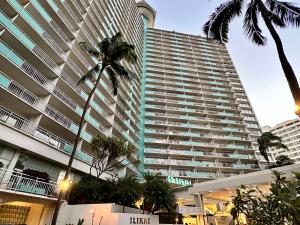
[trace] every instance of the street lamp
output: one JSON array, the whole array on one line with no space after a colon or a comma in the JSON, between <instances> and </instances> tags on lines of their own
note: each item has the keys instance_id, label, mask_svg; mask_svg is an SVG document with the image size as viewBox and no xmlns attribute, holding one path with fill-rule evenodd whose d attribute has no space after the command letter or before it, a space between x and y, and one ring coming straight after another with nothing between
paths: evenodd
<instances>
[{"instance_id":1,"label":"street lamp","mask_svg":"<svg viewBox=\"0 0 300 225\"><path fill-rule=\"evenodd\" d=\"M295 108L295 114L298 116L300 116L300 106L298 105L296 105Z\"/></svg>"},{"instance_id":2,"label":"street lamp","mask_svg":"<svg viewBox=\"0 0 300 225\"><path fill-rule=\"evenodd\" d=\"M92 215L92 225L93 225L94 216L95 216L93 208L92 210L91 208L90 212Z\"/></svg>"},{"instance_id":3,"label":"street lamp","mask_svg":"<svg viewBox=\"0 0 300 225\"><path fill-rule=\"evenodd\" d=\"M62 180L59 184L59 189L61 192L65 192L69 190L70 186L70 181L68 180Z\"/></svg>"},{"instance_id":4,"label":"street lamp","mask_svg":"<svg viewBox=\"0 0 300 225\"><path fill-rule=\"evenodd\" d=\"M105 215L103 213L100 219L99 224L100 225L101 224L102 220Z\"/></svg>"}]
</instances>

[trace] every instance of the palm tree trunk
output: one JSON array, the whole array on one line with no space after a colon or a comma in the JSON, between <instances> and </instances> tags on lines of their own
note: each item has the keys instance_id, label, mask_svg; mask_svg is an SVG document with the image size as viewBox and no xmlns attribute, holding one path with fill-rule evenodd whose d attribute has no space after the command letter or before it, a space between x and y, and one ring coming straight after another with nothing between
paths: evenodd
<instances>
[{"instance_id":1,"label":"palm tree trunk","mask_svg":"<svg viewBox=\"0 0 300 225\"><path fill-rule=\"evenodd\" d=\"M72 151L66 171L65 175L63 180L66 181L68 180L72 165L75 155L80 138L81 133L84 122L85 117L87 110L88 110L90 101L100 81L100 80L102 73L106 66L104 65L102 65L102 66L95 84L89 95L87 100L84 106L82 115L80 121L78 131L75 139L74 144ZM60 191L53 216L52 220L51 225L56 225L58 215L62 200L65 200L63 199L64 195Z\"/></svg>"},{"instance_id":2,"label":"palm tree trunk","mask_svg":"<svg viewBox=\"0 0 300 225\"><path fill-rule=\"evenodd\" d=\"M259 6L261 10L262 17L266 26L268 29L276 45L278 54L283 71L287 80L294 99L295 104L300 107L300 90L296 75L295 74L292 67L289 62L286 56L284 51L282 42L270 19L269 15L267 14L267 10L263 3L261 1L259 5Z\"/></svg>"}]
</instances>

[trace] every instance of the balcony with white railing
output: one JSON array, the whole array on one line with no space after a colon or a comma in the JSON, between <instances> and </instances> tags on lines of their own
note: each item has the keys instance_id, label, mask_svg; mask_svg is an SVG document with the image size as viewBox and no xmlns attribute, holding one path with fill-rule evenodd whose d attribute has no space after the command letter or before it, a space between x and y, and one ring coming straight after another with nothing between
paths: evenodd
<instances>
[{"instance_id":1,"label":"balcony with white railing","mask_svg":"<svg viewBox=\"0 0 300 225\"><path fill-rule=\"evenodd\" d=\"M181 206L177 206L176 211L177 213L184 214L194 215L198 215L202 213L203 213L203 208L199 207L184 206L180 205Z\"/></svg>"},{"instance_id":2,"label":"balcony with white railing","mask_svg":"<svg viewBox=\"0 0 300 225\"><path fill-rule=\"evenodd\" d=\"M45 143L50 146L66 153L69 154L71 153L73 146L68 142L54 134L43 128L23 118L7 109L4 108L0 106L0 123L2 123L8 126L16 129L20 132L24 133L33 137ZM92 163L93 157L84 151L82 150L77 150L77 153L75 157L89 164Z\"/></svg>"},{"instance_id":3,"label":"balcony with white railing","mask_svg":"<svg viewBox=\"0 0 300 225\"><path fill-rule=\"evenodd\" d=\"M19 194L27 194L40 196L50 198L54 198L54 199L58 197L58 187L57 183L56 183L49 181L44 180L40 178L30 176L26 174L20 172L12 171L5 169L1 168L0 171L0 192L4 192L7 191L11 193L12 192Z\"/></svg>"}]
</instances>

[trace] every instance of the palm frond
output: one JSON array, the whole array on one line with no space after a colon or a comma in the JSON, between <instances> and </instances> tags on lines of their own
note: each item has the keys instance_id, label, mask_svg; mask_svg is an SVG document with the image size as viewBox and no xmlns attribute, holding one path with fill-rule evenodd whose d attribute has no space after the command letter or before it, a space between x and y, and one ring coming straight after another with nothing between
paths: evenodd
<instances>
[{"instance_id":1,"label":"palm frond","mask_svg":"<svg viewBox=\"0 0 300 225\"><path fill-rule=\"evenodd\" d=\"M245 11L244 22L243 27L247 37L253 42L257 44L258 45L265 45L266 43L266 37L262 35L262 31L259 26L258 23L258 16L259 10L258 6L257 1L251 1L248 5L246 12Z\"/></svg>"},{"instance_id":2,"label":"palm frond","mask_svg":"<svg viewBox=\"0 0 300 225\"><path fill-rule=\"evenodd\" d=\"M115 44L117 43L124 42L124 38L121 32L116 33L111 39L111 42Z\"/></svg>"},{"instance_id":3,"label":"palm frond","mask_svg":"<svg viewBox=\"0 0 300 225\"><path fill-rule=\"evenodd\" d=\"M116 72L120 77L128 81L129 81L133 78L138 79L137 75L131 71L127 70L125 67L120 64L116 62L112 62L111 65L111 66Z\"/></svg>"},{"instance_id":4,"label":"palm frond","mask_svg":"<svg viewBox=\"0 0 300 225\"><path fill-rule=\"evenodd\" d=\"M122 59L124 59L129 62L132 63L136 63L137 59L137 56L135 52L135 46L133 45L131 45L125 42L121 42L113 46L110 53L110 57L112 61L118 61Z\"/></svg>"},{"instance_id":5,"label":"palm frond","mask_svg":"<svg viewBox=\"0 0 300 225\"><path fill-rule=\"evenodd\" d=\"M271 11L275 14L279 16L283 22L284 21L287 25L290 25L298 27L300 26L300 8L295 5L295 4L288 2L284 2L276 0L266 0L266 3L270 10Z\"/></svg>"},{"instance_id":6,"label":"palm frond","mask_svg":"<svg viewBox=\"0 0 300 225\"><path fill-rule=\"evenodd\" d=\"M264 146L259 146L259 151L260 153L264 158L268 163L269 161L269 160L267 152L267 148L263 147Z\"/></svg>"},{"instance_id":7,"label":"palm frond","mask_svg":"<svg viewBox=\"0 0 300 225\"><path fill-rule=\"evenodd\" d=\"M81 48L82 48L90 54L91 56L99 58L98 57L100 56L100 52L95 48L91 46L87 45L87 43L85 42L80 42L79 44Z\"/></svg>"},{"instance_id":8,"label":"palm frond","mask_svg":"<svg viewBox=\"0 0 300 225\"><path fill-rule=\"evenodd\" d=\"M100 72L100 65L98 64L95 66L84 75L80 78L80 79L76 84L76 86L88 79L92 80L92 78Z\"/></svg>"},{"instance_id":9,"label":"palm frond","mask_svg":"<svg viewBox=\"0 0 300 225\"><path fill-rule=\"evenodd\" d=\"M286 25L284 21L276 14L268 10L267 13L272 22L276 25L282 28L286 27Z\"/></svg>"},{"instance_id":10,"label":"palm frond","mask_svg":"<svg viewBox=\"0 0 300 225\"><path fill-rule=\"evenodd\" d=\"M281 143L282 142L271 142L269 145L269 147L271 147L279 149L281 148L288 149L286 145Z\"/></svg>"},{"instance_id":11,"label":"palm frond","mask_svg":"<svg viewBox=\"0 0 300 225\"><path fill-rule=\"evenodd\" d=\"M103 55L107 55L109 54L109 50L110 42L111 42L109 38L107 38L103 39L99 44L98 42L98 46L100 50L100 51Z\"/></svg>"},{"instance_id":12,"label":"palm frond","mask_svg":"<svg viewBox=\"0 0 300 225\"><path fill-rule=\"evenodd\" d=\"M119 82L116 71L114 71L114 69L110 67L107 67L106 71L107 71L109 79L112 85L113 89L113 94L116 95L117 95L119 86Z\"/></svg>"},{"instance_id":13,"label":"palm frond","mask_svg":"<svg viewBox=\"0 0 300 225\"><path fill-rule=\"evenodd\" d=\"M213 39L218 40L223 43L228 41L228 38L229 24L235 16L239 16L241 13L244 1L245 0L232 0L222 4L218 7L217 7L215 11L210 17L203 27L203 30L207 37Z\"/></svg>"}]
</instances>

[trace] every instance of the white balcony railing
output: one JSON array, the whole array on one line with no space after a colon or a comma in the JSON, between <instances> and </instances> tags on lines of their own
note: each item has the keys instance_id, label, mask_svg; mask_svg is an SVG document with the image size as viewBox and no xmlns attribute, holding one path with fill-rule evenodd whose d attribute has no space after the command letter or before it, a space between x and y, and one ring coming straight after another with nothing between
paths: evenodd
<instances>
[{"instance_id":1,"label":"white balcony railing","mask_svg":"<svg viewBox=\"0 0 300 225\"><path fill-rule=\"evenodd\" d=\"M58 187L56 183L40 179L40 178L33 177L20 172L12 171L4 169L0 169L0 189L9 190L9 191L18 192L42 196L50 198L57 198L58 196Z\"/></svg>"},{"instance_id":2,"label":"white balcony railing","mask_svg":"<svg viewBox=\"0 0 300 225\"><path fill-rule=\"evenodd\" d=\"M38 126L14 113L0 106L0 123L3 123L18 130L36 138L51 146L67 153L70 154L71 151L73 146L68 142L48 131L43 128ZM89 164L93 161L93 156L89 154L82 150L80 150L76 156L76 158L77 158L84 161Z\"/></svg>"},{"instance_id":3,"label":"white balcony railing","mask_svg":"<svg viewBox=\"0 0 300 225\"><path fill-rule=\"evenodd\" d=\"M202 213L203 213L203 208L199 207L183 206L177 206L176 211L178 213L183 214L198 215Z\"/></svg>"}]
</instances>

